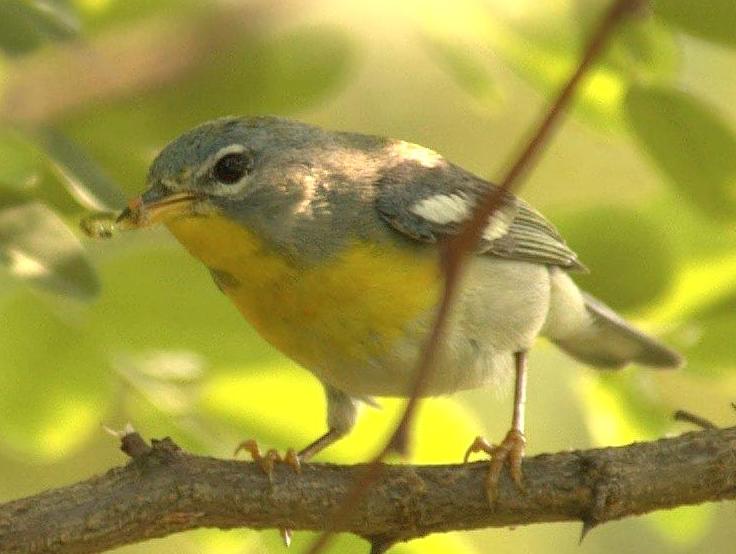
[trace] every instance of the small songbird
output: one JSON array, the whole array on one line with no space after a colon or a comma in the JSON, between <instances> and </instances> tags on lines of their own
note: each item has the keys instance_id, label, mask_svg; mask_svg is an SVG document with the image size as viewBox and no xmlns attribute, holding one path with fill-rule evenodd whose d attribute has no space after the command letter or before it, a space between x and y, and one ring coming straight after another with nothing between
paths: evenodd
<instances>
[{"instance_id":1,"label":"small songbird","mask_svg":"<svg viewBox=\"0 0 736 554\"><path fill-rule=\"evenodd\" d=\"M441 240L458 232L480 198L495 186L448 161L436 152L406 141L359 134L328 131L295 121L273 117L229 118L210 121L178 137L161 152L150 168L147 190L118 217L120 228L136 228L162 222L189 252L207 266L216 284L264 339L312 373L323 383L328 406L327 432L298 454L303 462L349 432L355 422L358 404L375 396L408 396L418 356L434 321L443 282L438 263ZM513 426L499 446L478 437L467 452L485 450L491 457L487 491L492 500L503 466L508 464L512 478L521 486L521 462L525 447L524 416L527 352L540 334L575 358L598 368L618 368L630 363L666 368L682 365L681 356L635 328L599 301L579 289L567 272L585 269L552 224L526 203L509 193L486 225L475 254L468 261L426 392L429 396L500 383L503 375L516 374Z\"/></svg>"}]
</instances>

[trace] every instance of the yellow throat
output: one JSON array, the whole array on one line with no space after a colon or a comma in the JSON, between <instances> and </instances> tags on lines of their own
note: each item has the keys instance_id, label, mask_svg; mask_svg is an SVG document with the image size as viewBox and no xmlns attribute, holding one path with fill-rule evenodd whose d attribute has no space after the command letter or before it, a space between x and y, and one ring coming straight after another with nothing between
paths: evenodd
<instances>
[{"instance_id":1,"label":"yellow throat","mask_svg":"<svg viewBox=\"0 0 736 554\"><path fill-rule=\"evenodd\" d=\"M213 215L205 217L173 219L165 223L177 240L214 272L225 277L219 281L223 291L264 338L277 348L305 367L313 369L332 363L364 362L369 358L381 355L406 332L408 327L435 304L439 288L437 264L433 256L401 251L389 244L371 244L354 242L323 262L302 267L282 258L247 229L221 215Z\"/></svg>"}]
</instances>

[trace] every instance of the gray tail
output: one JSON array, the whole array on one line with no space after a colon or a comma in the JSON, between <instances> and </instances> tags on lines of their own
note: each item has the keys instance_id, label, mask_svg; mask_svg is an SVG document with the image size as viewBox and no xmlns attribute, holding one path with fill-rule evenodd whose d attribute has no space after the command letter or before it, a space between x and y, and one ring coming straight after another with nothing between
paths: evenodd
<instances>
[{"instance_id":1,"label":"gray tail","mask_svg":"<svg viewBox=\"0 0 736 554\"><path fill-rule=\"evenodd\" d=\"M657 368L677 368L684 364L684 359L680 354L635 328L628 323L610 308L593 297L581 291L583 301L591 323L583 326L576 332L563 338L552 339L559 347L574 357L588 364L604 368L619 368L629 363L634 363Z\"/></svg>"}]
</instances>

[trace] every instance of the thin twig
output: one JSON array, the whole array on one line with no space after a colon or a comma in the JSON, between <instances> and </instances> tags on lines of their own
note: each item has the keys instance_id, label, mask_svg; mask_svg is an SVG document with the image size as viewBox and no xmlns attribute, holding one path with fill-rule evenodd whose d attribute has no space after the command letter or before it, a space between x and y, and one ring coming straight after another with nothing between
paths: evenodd
<instances>
[{"instance_id":1,"label":"thin twig","mask_svg":"<svg viewBox=\"0 0 736 554\"><path fill-rule=\"evenodd\" d=\"M525 172L529 170L550 138L555 127L568 107L580 82L604 50L617 26L625 16L641 6L643 0L616 0L593 34L576 69L555 100L545 112L544 116L526 145L494 191L488 194L476 207L470 219L459 234L447 240L442 246L442 267L444 279L444 286L436 318L429 336L422 350L414 373L415 377L409 398L401 418L385 447L371 463L377 467L391 451L405 456L407 450L408 434L419 403L433 374L435 357L447 324L448 318L458 287L465 259L479 241L488 221L501 205L505 196L518 186ZM333 517L336 526L351 515L369 487L370 482L362 478L348 494L345 502ZM328 543L331 534L329 530L317 538L307 552L311 554L319 554ZM380 473L373 470L370 474L375 479Z\"/></svg>"},{"instance_id":2,"label":"thin twig","mask_svg":"<svg viewBox=\"0 0 736 554\"><path fill-rule=\"evenodd\" d=\"M673 415L673 420L685 422L690 423L695 425L703 429L715 429L718 427L707 419L692 413L685 410L677 410Z\"/></svg>"}]
</instances>

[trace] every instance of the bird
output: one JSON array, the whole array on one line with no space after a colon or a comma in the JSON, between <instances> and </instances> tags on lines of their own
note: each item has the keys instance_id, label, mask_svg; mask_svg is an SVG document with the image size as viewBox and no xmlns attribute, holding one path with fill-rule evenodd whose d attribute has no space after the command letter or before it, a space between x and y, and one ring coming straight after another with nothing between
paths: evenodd
<instances>
[{"instance_id":1,"label":"bird","mask_svg":"<svg viewBox=\"0 0 736 554\"><path fill-rule=\"evenodd\" d=\"M404 140L356 133L332 131L290 119L271 116L218 118L189 130L164 147L150 166L145 191L131 201L116 220L119 229L137 229L160 223L209 270L216 285L266 341L317 377L324 387L327 409L327 431L291 459L303 463L347 434L355 424L359 406L378 397L409 397L416 361L432 327L444 283L439 262L442 242L459 233L479 201L498 187L451 162L433 150ZM620 368L632 363L657 368L676 368L684 363L680 354L626 322L619 314L577 286L570 273L587 270L553 225L521 198L506 192L498 209L487 220L479 243L467 262L425 392L426 397L481 387L495 388L514 377L514 405L510 430L498 445L478 436L465 453L486 452L490 459L485 491L493 502L504 466L517 486L523 489L522 462L526 446L524 419L528 352L540 335L574 358L596 368ZM245 447L260 456L254 442Z\"/></svg>"}]
</instances>

